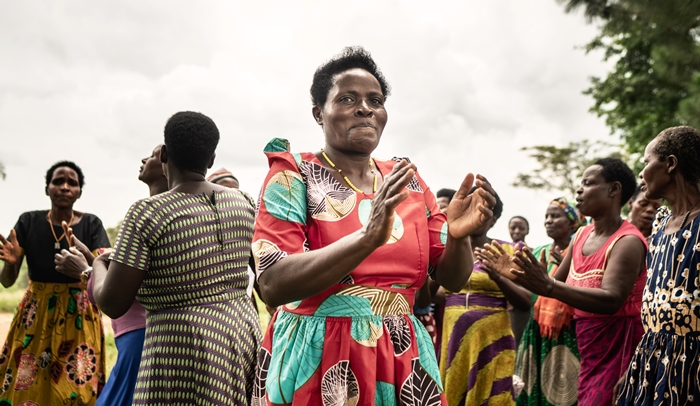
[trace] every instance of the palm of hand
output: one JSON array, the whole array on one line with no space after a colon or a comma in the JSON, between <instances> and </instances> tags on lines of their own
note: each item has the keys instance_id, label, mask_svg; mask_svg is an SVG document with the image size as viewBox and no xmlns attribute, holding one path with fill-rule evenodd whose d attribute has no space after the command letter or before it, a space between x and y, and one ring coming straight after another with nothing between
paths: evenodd
<instances>
[{"instance_id":1,"label":"palm of hand","mask_svg":"<svg viewBox=\"0 0 700 406\"><path fill-rule=\"evenodd\" d=\"M488 219L478 208L479 203L485 204L476 192L462 199L454 197L447 210L448 224L448 230L451 236L455 238L463 238L471 234L482 226Z\"/></svg>"},{"instance_id":2,"label":"palm of hand","mask_svg":"<svg viewBox=\"0 0 700 406\"><path fill-rule=\"evenodd\" d=\"M18 260L20 255L19 250L19 246L8 241L8 242L4 243L0 252L0 258L7 263L11 264L15 264Z\"/></svg>"}]
</instances>

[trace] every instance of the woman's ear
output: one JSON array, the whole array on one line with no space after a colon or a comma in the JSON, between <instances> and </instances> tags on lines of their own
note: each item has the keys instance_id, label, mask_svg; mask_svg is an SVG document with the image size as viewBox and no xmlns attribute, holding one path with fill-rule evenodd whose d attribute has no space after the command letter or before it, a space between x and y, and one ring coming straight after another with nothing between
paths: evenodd
<instances>
[{"instance_id":1,"label":"woman's ear","mask_svg":"<svg viewBox=\"0 0 700 406\"><path fill-rule=\"evenodd\" d=\"M167 147L163 144L162 146L161 144L160 155L160 161L162 164L166 164L168 160L167 151Z\"/></svg>"},{"instance_id":2,"label":"woman's ear","mask_svg":"<svg viewBox=\"0 0 700 406\"><path fill-rule=\"evenodd\" d=\"M668 155L666 159L667 171L669 174L677 168L678 164L678 160L676 156L674 155Z\"/></svg>"},{"instance_id":3,"label":"woman's ear","mask_svg":"<svg viewBox=\"0 0 700 406\"><path fill-rule=\"evenodd\" d=\"M315 107L312 107L312 114L314 118L318 125L323 125L323 120L321 111L317 106L313 106Z\"/></svg>"},{"instance_id":4,"label":"woman's ear","mask_svg":"<svg viewBox=\"0 0 700 406\"><path fill-rule=\"evenodd\" d=\"M612 197L613 197L618 194L620 194L622 190L622 186L620 182L613 182L610 188L609 196ZM624 205L624 202L621 202L622 205Z\"/></svg>"}]
</instances>

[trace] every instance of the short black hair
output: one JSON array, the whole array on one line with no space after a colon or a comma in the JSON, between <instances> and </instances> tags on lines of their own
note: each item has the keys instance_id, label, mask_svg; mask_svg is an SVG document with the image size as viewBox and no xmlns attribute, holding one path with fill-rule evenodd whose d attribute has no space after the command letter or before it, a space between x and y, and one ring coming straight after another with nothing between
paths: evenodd
<instances>
[{"instance_id":1,"label":"short black hair","mask_svg":"<svg viewBox=\"0 0 700 406\"><path fill-rule=\"evenodd\" d=\"M528 229L529 231L530 226L528 221L525 217L518 215L511 217L510 221L509 219L509 223L514 219L520 219L524 221L525 222Z\"/></svg>"},{"instance_id":2,"label":"short black hair","mask_svg":"<svg viewBox=\"0 0 700 406\"><path fill-rule=\"evenodd\" d=\"M609 157L596 160L594 165L599 165L603 168L601 174L606 182L620 182L622 189L620 205L624 206L629 201L637 186L635 175L629 166L619 158L613 157Z\"/></svg>"},{"instance_id":3,"label":"short black hair","mask_svg":"<svg viewBox=\"0 0 700 406\"><path fill-rule=\"evenodd\" d=\"M46 189L51 182L54 173L57 168L62 167L67 167L72 169L76 172L78 176L79 186L81 191L85 183L83 173L80 167L71 161L59 161L53 165L47 170L46 175Z\"/></svg>"},{"instance_id":4,"label":"short black hair","mask_svg":"<svg viewBox=\"0 0 700 406\"><path fill-rule=\"evenodd\" d=\"M438 190L436 194L436 198L447 197L450 202L456 192L455 190L446 188L445 188Z\"/></svg>"},{"instance_id":5,"label":"short black hair","mask_svg":"<svg viewBox=\"0 0 700 406\"><path fill-rule=\"evenodd\" d=\"M333 87L335 75L351 69L358 68L365 70L374 76L379 83L383 95L385 99L390 95L391 89L388 82L367 50L360 46L350 46L344 48L340 54L336 55L322 65L317 68L314 74L310 92L313 106L318 107L322 107L326 102L329 91Z\"/></svg>"},{"instance_id":6,"label":"short black hair","mask_svg":"<svg viewBox=\"0 0 700 406\"><path fill-rule=\"evenodd\" d=\"M501 217L503 210L503 203L498 194L496 193L495 192L496 203L494 207L492 209L493 214L496 219L498 219ZM472 194L477 188L477 186L473 186L470 190L468 194Z\"/></svg>"},{"instance_id":7,"label":"short black hair","mask_svg":"<svg viewBox=\"0 0 700 406\"><path fill-rule=\"evenodd\" d=\"M700 132L695 128L688 126L678 126L665 129L659 133L656 138L658 141L653 152L664 162L669 155L677 156L678 164L678 169L686 181L692 184L697 185L700 180Z\"/></svg>"},{"instance_id":8,"label":"short black hair","mask_svg":"<svg viewBox=\"0 0 700 406\"><path fill-rule=\"evenodd\" d=\"M210 160L214 154L220 138L219 131L213 120L201 113L188 111L175 113L167 122L164 131L164 142L166 146L168 157L178 169L183 170L196 171L205 173Z\"/></svg>"},{"instance_id":9,"label":"short black hair","mask_svg":"<svg viewBox=\"0 0 700 406\"><path fill-rule=\"evenodd\" d=\"M628 201L629 202L636 200L637 196L641 193L642 189L641 190L641 185L637 185L634 192Z\"/></svg>"}]
</instances>

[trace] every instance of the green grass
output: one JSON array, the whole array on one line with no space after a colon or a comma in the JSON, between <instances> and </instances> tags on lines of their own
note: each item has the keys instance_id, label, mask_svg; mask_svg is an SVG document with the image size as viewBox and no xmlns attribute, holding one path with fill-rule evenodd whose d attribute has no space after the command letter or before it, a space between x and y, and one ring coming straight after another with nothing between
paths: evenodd
<instances>
[{"instance_id":1,"label":"green grass","mask_svg":"<svg viewBox=\"0 0 700 406\"><path fill-rule=\"evenodd\" d=\"M106 378L108 378L110 373L116 362L117 358L117 350L114 338L113 332L110 331L105 331L105 348L106 370Z\"/></svg>"}]
</instances>

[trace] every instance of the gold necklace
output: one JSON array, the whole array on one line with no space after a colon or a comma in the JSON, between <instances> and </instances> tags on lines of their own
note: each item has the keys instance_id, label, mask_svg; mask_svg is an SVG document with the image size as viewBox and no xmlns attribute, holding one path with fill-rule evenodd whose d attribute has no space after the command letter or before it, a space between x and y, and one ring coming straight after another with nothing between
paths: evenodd
<instances>
[{"instance_id":1,"label":"gold necklace","mask_svg":"<svg viewBox=\"0 0 700 406\"><path fill-rule=\"evenodd\" d=\"M348 177L343 174L341 169L339 168L333 163L325 152L323 148L321 148L321 152L323 156L328 163L333 169L337 170L340 175L341 175L346 182L355 192L365 194L362 190L358 189L348 178ZM372 165L372 160L370 157L368 164L371 174L374 176L373 181L373 193L376 193L377 187L377 175Z\"/></svg>"},{"instance_id":2,"label":"gold necklace","mask_svg":"<svg viewBox=\"0 0 700 406\"><path fill-rule=\"evenodd\" d=\"M57 237L57 236L55 232L53 223L51 219L51 210L49 210L48 214L47 219L50 225L51 231L55 240L54 248L57 250L60 250L60 242L65 236L66 238L66 234L65 229L61 237ZM72 211L70 220L68 224L71 225L74 218L74 211ZM70 246L70 241L69 244Z\"/></svg>"}]
</instances>

